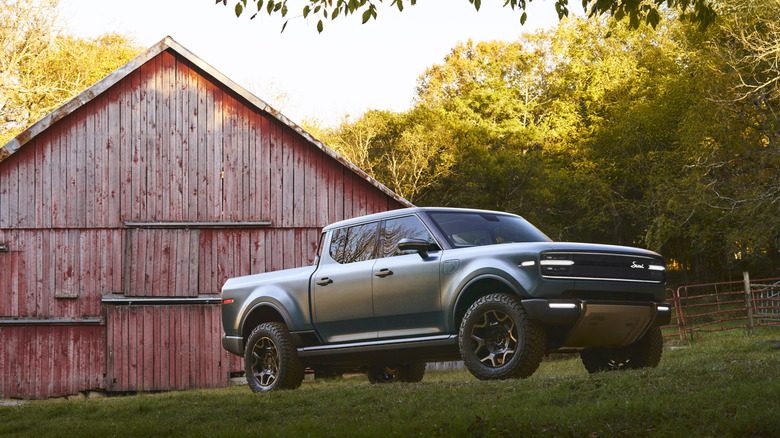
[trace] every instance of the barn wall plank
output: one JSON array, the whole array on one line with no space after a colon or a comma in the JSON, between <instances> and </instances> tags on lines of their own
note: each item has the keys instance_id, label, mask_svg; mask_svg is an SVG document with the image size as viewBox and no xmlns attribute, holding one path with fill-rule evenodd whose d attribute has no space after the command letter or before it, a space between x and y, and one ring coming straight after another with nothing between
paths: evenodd
<instances>
[{"instance_id":1,"label":"barn wall plank","mask_svg":"<svg viewBox=\"0 0 780 438\"><path fill-rule=\"evenodd\" d=\"M108 90L106 97L106 137L102 155L106 164L106 168L103 174L105 200L101 220L104 227L120 227L121 203L121 196L120 198L122 170L121 165L122 151L119 138L121 126L121 95L122 89L120 85L116 85Z\"/></svg>"}]
</instances>

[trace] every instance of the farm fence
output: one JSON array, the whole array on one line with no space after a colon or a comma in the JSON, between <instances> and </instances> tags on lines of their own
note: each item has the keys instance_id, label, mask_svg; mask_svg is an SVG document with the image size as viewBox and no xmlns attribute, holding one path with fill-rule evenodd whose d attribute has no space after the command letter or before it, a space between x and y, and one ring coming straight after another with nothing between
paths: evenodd
<instances>
[{"instance_id":1,"label":"farm fence","mask_svg":"<svg viewBox=\"0 0 780 438\"><path fill-rule=\"evenodd\" d=\"M665 337L676 337L680 340L698 338L702 333L738 329L746 329L752 332L755 326L780 325L780 278L759 279L751 281L745 272L743 281L725 282L682 286L676 289L667 289L667 297L674 307L671 324L664 327Z\"/></svg>"}]
</instances>

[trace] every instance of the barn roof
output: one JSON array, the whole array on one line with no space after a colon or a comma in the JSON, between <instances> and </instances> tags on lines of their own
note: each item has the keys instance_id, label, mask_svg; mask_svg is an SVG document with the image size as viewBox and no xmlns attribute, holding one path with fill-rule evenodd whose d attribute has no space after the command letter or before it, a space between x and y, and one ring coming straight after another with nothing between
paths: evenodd
<instances>
[{"instance_id":1,"label":"barn roof","mask_svg":"<svg viewBox=\"0 0 780 438\"><path fill-rule=\"evenodd\" d=\"M406 206L411 207L412 203L395 193L307 132L284 115L220 72L168 36L141 54L51 112L11 140L0 148L0 163L8 158L22 147L54 124L94 99L150 60L168 49L183 57L232 91L239 95L256 108L270 115L294 130L314 146L318 148L392 198Z\"/></svg>"}]
</instances>

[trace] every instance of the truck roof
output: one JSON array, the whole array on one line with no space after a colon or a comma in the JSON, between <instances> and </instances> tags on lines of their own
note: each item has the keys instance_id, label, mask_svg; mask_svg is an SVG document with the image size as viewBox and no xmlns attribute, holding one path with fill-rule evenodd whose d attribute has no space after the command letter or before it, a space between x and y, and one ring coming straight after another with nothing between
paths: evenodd
<instances>
[{"instance_id":1,"label":"truck roof","mask_svg":"<svg viewBox=\"0 0 780 438\"><path fill-rule=\"evenodd\" d=\"M420 212L465 212L488 213L495 214L517 216L506 212L477 209L442 207L412 207L410 208L404 208L352 218L333 223L323 228L323 231L328 231L334 228L340 228L344 226L355 225L374 221L384 219L403 216Z\"/></svg>"}]
</instances>

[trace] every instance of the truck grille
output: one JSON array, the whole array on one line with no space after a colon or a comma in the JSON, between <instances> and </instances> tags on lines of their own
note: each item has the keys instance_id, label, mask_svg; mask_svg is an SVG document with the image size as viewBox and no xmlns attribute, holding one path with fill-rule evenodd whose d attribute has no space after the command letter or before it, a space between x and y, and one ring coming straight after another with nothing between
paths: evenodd
<instances>
[{"instance_id":1,"label":"truck grille","mask_svg":"<svg viewBox=\"0 0 780 438\"><path fill-rule=\"evenodd\" d=\"M581 252L548 252L542 254L540 263L543 276L549 278L619 281L658 283L665 283L665 264L663 259L655 257L613 253Z\"/></svg>"}]
</instances>

